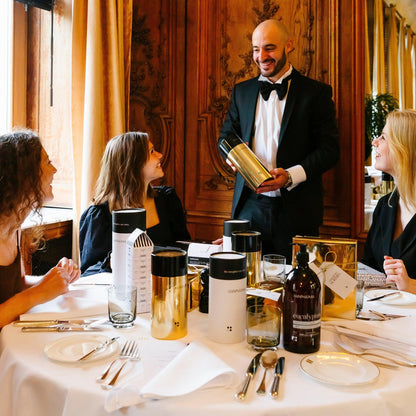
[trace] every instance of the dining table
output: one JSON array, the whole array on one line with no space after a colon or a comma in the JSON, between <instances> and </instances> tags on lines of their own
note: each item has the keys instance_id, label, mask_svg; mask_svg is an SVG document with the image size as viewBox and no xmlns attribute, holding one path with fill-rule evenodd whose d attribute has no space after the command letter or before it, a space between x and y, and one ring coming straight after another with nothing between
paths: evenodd
<instances>
[{"instance_id":1,"label":"dining table","mask_svg":"<svg viewBox=\"0 0 416 416\"><path fill-rule=\"evenodd\" d=\"M414 415L416 407L416 367L405 366L389 367L375 365L376 377L356 383L329 382L317 374L308 373L302 366L311 354L297 354L286 351L281 342L277 350L278 357L286 357L278 397L272 398L269 394L261 395L255 393L263 375L263 368L258 369L251 381L245 400L238 400L235 396L245 380L247 367L256 353L245 341L232 344L218 344L208 337L208 315L195 308L187 314L187 336L177 340L158 340L151 337L151 313L138 314L133 327L116 329L107 322L107 292L110 281L96 276L92 279L72 285L69 292L52 301L36 307L20 318L81 318L98 320L96 330L85 332L23 332L21 327L11 324L4 327L0 333L0 414L6 416L76 416L132 415L207 416L234 415L251 416L255 415L338 416L383 416ZM165 367L194 344L204 348L208 356L218 358L229 370L230 378L224 384L206 388L198 388L186 394L136 399L141 387L163 371ZM369 315L369 310L396 314L404 317L387 320L337 320L322 323L319 354L341 353L342 349L336 342L336 327L362 329L363 323L376 325L377 331L395 331L395 325L403 331L403 320L409 320L409 324L416 321L416 304L408 301L405 305L387 303L382 300L372 301L365 297L362 314ZM119 337L101 358L81 361L65 361L51 354L51 348L58 343L88 336L108 338ZM140 349L140 360L129 362L114 389L105 389L96 380L119 353L122 345L128 340L135 340ZM197 373L204 365L204 355L196 357L189 353L186 360L162 381L172 388L186 381L189 385L202 374ZM274 375L271 370L266 373L266 387L270 389ZM415 327L408 327L408 334L415 341ZM358 362L368 363L363 357L356 356Z\"/></svg>"}]
</instances>

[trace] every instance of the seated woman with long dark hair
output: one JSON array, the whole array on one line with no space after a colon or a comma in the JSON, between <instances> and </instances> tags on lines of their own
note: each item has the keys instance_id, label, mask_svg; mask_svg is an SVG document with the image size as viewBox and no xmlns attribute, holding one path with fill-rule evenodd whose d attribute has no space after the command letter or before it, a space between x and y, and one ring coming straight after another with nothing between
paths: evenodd
<instances>
[{"instance_id":1,"label":"seated woman with long dark hair","mask_svg":"<svg viewBox=\"0 0 416 416\"><path fill-rule=\"evenodd\" d=\"M180 240L189 240L190 236L186 226L185 214L181 203L174 189L166 186L158 187L152 187L151 182L163 177L164 173L161 165L162 155L155 150L146 133L138 132L128 132L112 138L107 144L101 163L101 168L93 200L93 204L82 214L80 222L80 237L81 271L84 276L93 273L111 271L110 257L112 248L112 210L135 208L144 208L146 212L146 225L147 233L156 246L169 246Z\"/></svg>"},{"instance_id":2,"label":"seated woman with long dark hair","mask_svg":"<svg viewBox=\"0 0 416 416\"><path fill-rule=\"evenodd\" d=\"M50 300L61 294L67 292L69 284L76 280L80 275L79 269L71 260L64 258L59 261L58 265L51 269L38 284L30 287L26 282L21 260L20 241L20 228L24 220L32 210L38 211L44 202L53 199L52 187L51 183L56 170L42 146L39 138L33 131L23 130L0 136L0 274L0 328L14 320L34 306Z\"/></svg>"}]
</instances>

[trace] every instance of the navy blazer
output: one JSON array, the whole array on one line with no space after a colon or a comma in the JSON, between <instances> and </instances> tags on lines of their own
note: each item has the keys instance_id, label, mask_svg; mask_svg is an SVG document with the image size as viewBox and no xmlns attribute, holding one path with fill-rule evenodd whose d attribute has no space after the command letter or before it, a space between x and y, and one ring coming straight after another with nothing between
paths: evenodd
<instances>
[{"instance_id":1,"label":"navy blazer","mask_svg":"<svg viewBox=\"0 0 416 416\"><path fill-rule=\"evenodd\" d=\"M297 234L304 234L303 230L319 227L323 220L323 191L321 175L336 164L339 158L338 130L336 125L334 104L332 100L332 88L328 85L303 76L293 68L291 82L283 115L276 159L276 166L286 169L295 165L300 164L306 172L307 180L289 191L282 188L281 192L284 208L287 213L293 231ZM221 131L220 137L224 137L229 131L233 131L251 146L254 133L254 126L256 109L260 86L257 77L237 84L233 89L229 111ZM232 206L232 217L236 217L238 213L249 194L248 188L244 186L244 180L241 175L237 173Z\"/></svg>"},{"instance_id":2,"label":"navy blazer","mask_svg":"<svg viewBox=\"0 0 416 416\"><path fill-rule=\"evenodd\" d=\"M396 259L402 259L410 278L416 279L416 215L413 216L400 235L393 241L394 232L395 228L399 201L399 196L397 191L383 197L379 200L373 215L372 224L368 233L363 256L361 262L384 273L383 264L385 254Z\"/></svg>"}]
</instances>

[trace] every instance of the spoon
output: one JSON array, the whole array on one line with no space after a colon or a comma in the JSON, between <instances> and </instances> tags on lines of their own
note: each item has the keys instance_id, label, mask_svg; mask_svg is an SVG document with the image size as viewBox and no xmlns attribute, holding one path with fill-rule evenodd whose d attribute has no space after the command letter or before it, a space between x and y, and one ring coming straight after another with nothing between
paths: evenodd
<instances>
[{"instance_id":1,"label":"spoon","mask_svg":"<svg viewBox=\"0 0 416 416\"><path fill-rule=\"evenodd\" d=\"M394 357L391 356L393 353L380 349L376 348L370 349L365 349L354 343L351 339L346 336L342 334L338 334L337 344L342 348L347 351L356 355L368 355L380 358L394 363L399 365L411 367L415 367L416 363L410 358L398 353L394 353Z\"/></svg>"},{"instance_id":2,"label":"spoon","mask_svg":"<svg viewBox=\"0 0 416 416\"><path fill-rule=\"evenodd\" d=\"M257 390L257 394L265 394L266 392L265 385L265 381L267 370L270 368L274 368L278 360L278 356L276 352L271 350L265 350L267 351L263 352L260 358L260 363L263 368L264 368L264 372L262 380L260 385Z\"/></svg>"}]
</instances>

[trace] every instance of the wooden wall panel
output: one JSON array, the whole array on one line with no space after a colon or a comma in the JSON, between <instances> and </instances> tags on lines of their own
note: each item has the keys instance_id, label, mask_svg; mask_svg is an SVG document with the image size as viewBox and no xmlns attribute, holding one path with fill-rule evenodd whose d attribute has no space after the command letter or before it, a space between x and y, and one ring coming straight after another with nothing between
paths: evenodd
<instances>
[{"instance_id":1,"label":"wooden wall panel","mask_svg":"<svg viewBox=\"0 0 416 416\"><path fill-rule=\"evenodd\" d=\"M360 196L361 168L363 93L361 80L364 64L359 40L363 32L363 0L184 0L180 1L156 0L150 3L134 0L130 129L148 131L157 148L164 154L165 183L176 187L186 209L189 229L194 239L209 241L222 235L222 221L230 216L234 176L217 152L216 141L228 107L232 88L238 82L257 75L251 52L251 33L258 23L268 18L279 18L294 32L295 48L290 57L294 66L304 74L332 85L340 130L341 159L338 165L324 175L325 200L325 215L321 235L352 237L360 234L362 219Z\"/></svg>"},{"instance_id":2,"label":"wooden wall panel","mask_svg":"<svg viewBox=\"0 0 416 416\"><path fill-rule=\"evenodd\" d=\"M184 113L185 99L184 95L185 65L185 1L154 0L150 2L134 0L133 5L133 20L131 74L130 114L129 129L147 132L156 149L164 155L162 164L165 172L164 183L174 186L178 193L183 199L184 175Z\"/></svg>"},{"instance_id":3,"label":"wooden wall panel","mask_svg":"<svg viewBox=\"0 0 416 416\"><path fill-rule=\"evenodd\" d=\"M216 149L216 141L228 107L232 89L236 83L257 75L258 71L252 60L251 33L257 24L268 18L276 18L282 20L293 33L295 48L290 57L291 62L299 71L308 76L332 84L336 98L338 89L336 72L337 42L334 27L334 17L337 13L338 3L328 0L266 1L217 0L211 1L188 2L187 13L187 36L188 44L192 41L195 45L187 56L187 68L192 67L192 71L186 70L186 85L193 85L187 89L186 102L186 145L188 150L185 167L186 177L185 205L187 210L189 225L195 237L209 240L221 234L222 220L229 217L234 181L234 175L220 157ZM337 175L336 170L332 170L325 175L325 204L331 218L339 218ZM208 228L203 224L212 224Z\"/></svg>"}]
</instances>

